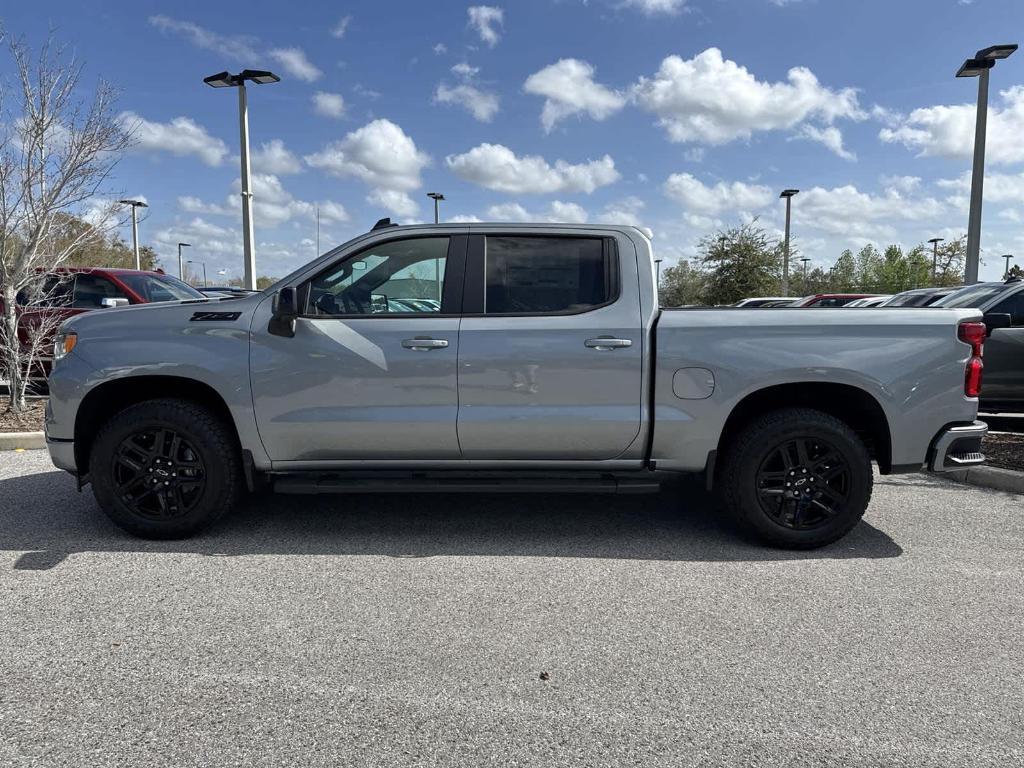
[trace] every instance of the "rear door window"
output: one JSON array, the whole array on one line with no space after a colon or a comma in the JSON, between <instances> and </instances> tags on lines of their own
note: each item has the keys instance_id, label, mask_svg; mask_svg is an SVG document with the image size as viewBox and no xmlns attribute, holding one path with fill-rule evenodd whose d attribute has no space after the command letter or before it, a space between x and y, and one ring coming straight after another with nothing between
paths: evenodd
<instances>
[{"instance_id":1,"label":"rear door window","mask_svg":"<svg viewBox=\"0 0 1024 768\"><path fill-rule=\"evenodd\" d=\"M485 240L484 276L485 280L484 313L490 315L513 314L539 315L580 313L608 304L617 296L617 274L614 248L607 239L588 237L487 236Z\"/></svg>"}]
</instances>

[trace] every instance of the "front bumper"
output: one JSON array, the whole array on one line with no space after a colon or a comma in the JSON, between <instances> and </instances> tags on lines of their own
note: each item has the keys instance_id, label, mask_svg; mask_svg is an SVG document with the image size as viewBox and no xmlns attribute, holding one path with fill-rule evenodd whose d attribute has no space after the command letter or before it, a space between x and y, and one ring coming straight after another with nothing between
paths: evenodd
<instances>
[{"instance_id":1,"label":"front bumper","mask_svg":"<svg viewBox=\"0 0 1024 768\"><path fill-rule=\"evenodd\" d=\"M982 440L987 433L989 427L984 422L976 421L971 424L947 427L940 431L937 436L933 439L928 458L928 470L935 472L943 472L966 468L984 463L985 457L981 450Z\"/></svg>"},{"instance_id":2,"label":"front bumper","mask_svg":"<svg viewBox=\"0 0 1024 768\"><path fill-rule=\"evenodd\" d=\"M78 474L75 457L74 441L53 439L47 436L46 443L52 462L58 469L64 470L76 475Z\"/></svg>"}]
</instances>

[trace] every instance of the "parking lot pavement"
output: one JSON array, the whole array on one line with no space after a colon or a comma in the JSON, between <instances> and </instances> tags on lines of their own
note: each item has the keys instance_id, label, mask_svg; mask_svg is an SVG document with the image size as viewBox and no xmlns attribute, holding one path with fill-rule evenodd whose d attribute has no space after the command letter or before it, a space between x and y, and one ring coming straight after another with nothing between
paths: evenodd
<instances>
[{"instance_id":1,"label":"parking lot pavement","mask_svg":"<svg viewBox=\"0 0 1024 768\"><path fill-rule=\"evenodd\" d=\"M52 469L43 451L0 455L0 765L465 765L750 765L1005 766L1024 762L1024 506L1022 498L916 475L880 481L865 522L837 546L809 553L771 551L739 542L718 524L701 490L684 483L658 497L378 496L259 498L203 538L157 544L128 538L106 522L88 493L76 494L71 478Z\"/></svg>"}]
</instances>

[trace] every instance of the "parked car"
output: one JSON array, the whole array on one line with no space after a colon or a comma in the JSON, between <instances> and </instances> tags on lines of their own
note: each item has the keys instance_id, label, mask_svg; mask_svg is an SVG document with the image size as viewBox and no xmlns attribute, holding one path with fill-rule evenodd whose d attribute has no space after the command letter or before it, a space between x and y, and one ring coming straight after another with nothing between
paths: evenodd
<instances>
[{"instance_id":1,"label":"parked car","mask_svg":"<svg viewBox=\"0 0 1024 768\"><path fill-rule=\"evenodd\" d=\"M869 307L881 306L892 296L883 295L878 296L856 299L844 305L846 308Z\"/></svg>"},{"instance_id":2,"label":"parked car","mask_svg":"<svg viewBox=\"0 0 1024 768\"><path fill-rule=\"evenodd\" d=\"M23 343L27 343L31 328L43 326L57 327L52 318L65 319L90 311L146 303L206 298L202 294L178 279L160 272L99 268L59 268L52 276L47 278L42 288L43 301L35 300L23 293L17 297L19 316L19 335ZM48 354L40 357L30 376L30 381L36 389L43 388L52 363L52 357ZM52 340L42 348L52 350Z\"/></svg>"},{"instance_id":3,"label":"parked car","mask_svg":"<svg viewBox=\"0 0 1024 768\"><path fill-rule=\"evenodd\" d=\"M1015 278L1002 282L981 283L961 288L935 303L933 307L978 309L987 315L1009 315L1009 327L993 329L986 343L984 358L985 378L980 400L981 409L990 412L1024 412L1024 281Z\"/></svg>"},{"instance_id":4,"label":"parked car","mask_svg":"<svg viewBox=\"0 0 1024 768\"><path fill-rule=\"evenodd\" d=\"M837 540L859 522L871 495L873 459L882 474L978 465L985 424L976 420L979 365L986 328L972 309L856 313L822 310L811 324L804 313L753 309L658 309L651 242L640 229L624 226L487 224L383 225L303 266L260 294L227 302L140 306L73 317L61 330L46 421L47 441L54 464L92 486L99 505L118 525L137 535L156 538L186 537L225 515L245 488L309 494L408 491L652 492L678 473L699 473L744 531L778 546L809 548ZM375 295L435 296L440 282L441 305L427 312L395 312Z\"/></svg>"},{"instance_id":5,"label":"parked car","mask_svg":"<svg viewBox=\"0 0 1024 768\"><path fill-rule=\"evenodd\" d=\"M745 307L750 308L768 306L776 306L780 303L792 303L793 297L753 297L738 301L732 306L739 307Z\"/></svg>"},{"instance_id":6,"label":"parked car","mask_svg":"<svg viewBox=\"0 0 1024 768\"><path fill-rule=\"evenodd\" d=\"M866 298L874 298L877 294L836 294L817 294L809 296L797 300L790 306L809 308L829 308L842 307L855 300Z\"/></svg>"},{"instance_id":7,"label":"parked car","mask_svg":"<svg viewBox=\"0 0 1024 768\"><path fill-rule=\"evenodd\" d=\"M918 307L931 306L957 289L957 287L930 287L905 291L890 297L880 306L891 307Z\"/></svg>"}]
</instances>

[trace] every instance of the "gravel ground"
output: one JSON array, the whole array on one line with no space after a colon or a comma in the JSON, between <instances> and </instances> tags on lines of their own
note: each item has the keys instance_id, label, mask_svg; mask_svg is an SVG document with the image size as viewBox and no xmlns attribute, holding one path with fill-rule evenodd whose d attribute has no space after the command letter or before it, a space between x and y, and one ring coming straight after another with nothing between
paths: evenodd
<instances>
[{"instance_id":1,"label":"gravel ground","mask_svg":"<svg viewBox=\"0 0 1024 768\"><path fill-rule=\"evenodd\" d=\"M125 537L38 452L0 456L0 766L214 765L219 766L543 766L724 765L1008 766L1024 764L1024 498L914 475L880 481L865 522L839 544L811 553L776 552L740 543L719 526L699 488L684 483L658 497L369 496L258 499L202 538L155 544Z\"/></svg>"}]
</instances>

